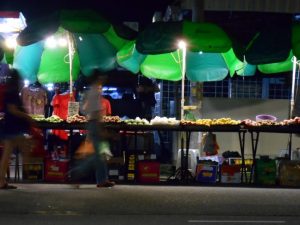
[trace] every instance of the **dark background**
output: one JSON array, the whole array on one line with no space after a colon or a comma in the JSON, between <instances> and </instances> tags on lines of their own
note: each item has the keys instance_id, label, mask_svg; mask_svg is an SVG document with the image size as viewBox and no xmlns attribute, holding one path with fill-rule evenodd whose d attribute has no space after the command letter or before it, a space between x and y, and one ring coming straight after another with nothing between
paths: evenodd
<instances>
[{"instance_id":1,"label":"dark background","mask_svg":"<svg viewBox=\"0 0 300 225\"><path fill-rule=\"evenodd\" d=\"M151 22L155 11L159 11L164 14L169 5L180 5L179 1L173 0L108 0L104 1L98 0L49 0L2 0L0 3L0 10L17 10L23 13L28 23L35 19L60 9L91 9L95 10L112 22L116 23L120 23L124 21L138 22L141 29ZM204 14L204 20L208 22L214 22L220 25L228 31L233 32L237 35L246 37L255 30L259 30L263 26L267 25L272 26L278 26L285 25L295 19L293 14L278 13L252 12L220 11L206 11ZM186 12L186 17L191 18L191 12Z\"/></svg>"},{"instance_id":2,"label":"dark background","mask_svg":"<svg viewBox=\"0 0 300 225\"><path fill-rule=\"evenodd\" d=\"M150 23L155 10L160 10L164 11L168 4L172 3L172 0L139 0L109 0L105 1L97 0L72 0L74 1L60 0L62 1L56 0L53 1L49 0L39 0L41 1L23 0L18 1L10 0L4 0L0 2L0 10L17 10L22 11L28 22L34 19L54 11L58 9L93 9L99 12L103 16L110 20L115 22L130 21L137 21L141 23Z\"/></svg>"}]
</instances>

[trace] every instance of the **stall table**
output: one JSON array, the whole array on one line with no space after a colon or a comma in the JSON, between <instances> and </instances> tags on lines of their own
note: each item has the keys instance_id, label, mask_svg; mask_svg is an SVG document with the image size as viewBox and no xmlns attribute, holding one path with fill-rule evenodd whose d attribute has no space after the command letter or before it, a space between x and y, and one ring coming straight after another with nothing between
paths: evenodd
<instances>
[{"instance_id":1,"label":"stall table","mask_svg":"<svg viewBox=\"0 0 300 225\"><path fill-rule=\"evenodd\" d=\"M190 173L188 169L188 155L191 133L194 132L234 132L239 134L239 140L240 148L242 159L242 183L244 175L247 183L246 169L245 164L245 134L248 130L239 125L214 125L210 126L200 125L175 125L171 124L147 125L130 125L122 122L120 123L99 123L99 125L106 129L109 129L117 131L131 131L135 133L143 131L162 131L181 132L181 148L183 153L184 145L185 145L186 152L185 156L180 159L182 159L180 171L182 181L187 181L190 177ZM62 122L58 123L44 122L38 122L38 127L42 129L55 129L70 130L70 135L73 135L73 130L82 130L86 129L86 123L72 123ZM135 134L135 147L136 145L136 136Z\"/></svg>"},{"instance_id":2,"label":"stall table","mask_svg":"<svg viewBox=\"0 0 300 225\"><path fill-rule=\"evenodd\" d=\"M265 133L283 133L290 134L289 153L289 159L291 156L291 138L293 133L300 133L300 126L295 124L292 124L288 125L272 125L252 126L246 126L245 128L251 135L251 143L252 151L253 165L252 163L251 173L249 181L251 183L256 161L256 157L258 144L260 133L264 132Z\"/></svg>"}]
</instances>

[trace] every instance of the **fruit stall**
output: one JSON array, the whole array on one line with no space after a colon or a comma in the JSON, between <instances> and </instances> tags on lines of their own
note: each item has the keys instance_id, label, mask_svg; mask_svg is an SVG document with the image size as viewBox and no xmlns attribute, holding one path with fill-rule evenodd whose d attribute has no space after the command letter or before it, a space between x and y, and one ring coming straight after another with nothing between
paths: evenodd
<instances>
[{"instance_id":1,"label":"fruit stall","mask_svg":"<svg viewBox=\"0 0 300 225\"><path fill-rule=\"evenodd\" d=\"M199 183L228 183L273 185L278 184L282 185L295 186L299 186L299 177L294 175L288 180L281 174L295 174L299 165L296 160L292 162L287 159L283 159L275 164L275 160L267 159L259 159L256 157L257 147L260 132L281 133L300 133L300 118L291 119L278 122L268 121L234 120L230 118L208 119L200 119L193 121L156 117L150 121L140 118L123 120L117 116L105 116L99 124L103 129L112 131L123 138L128 138L128 134L135 139L132 152L126 148L126 143L121 146L122 153L117 157L111 158L110 169L110 177L120 182L129 182L156 183L161 181L160 177L162 168L158 159L152 152L144 152L137 151L137 136L157 131L176 132L182 140L180 148L186 153L178 158L180 166L168 180L172 179L184 183L192 181ZM45 118L38 116L33 117L36 121L37 127L46 134L52 130L63 130L68 131L69 138L67 147L56 148L49 156L48 152L46 158L40 161L31 161L23 165L23 177L29 181L64 182L68 182L64 175L69 170L73 156L69 151L76 140L77 135L84 136L84 132L87 122L84 116L76 115L63 120L56 116ZM194 132L227 132L239 136L240 144L240 156L239 160L230 160L225 159L221 162L216 163L210 158L205 159L199 155L192 157L193 149L189 149L190 135ZM252 141L252 159L246 159L244 153L245 143L245 134L250 132ZM197 161L194 169L189 166L191 158ZM151 172L147 173L144 168L150 168ZM147 142L148 147L152 145Z\"/></svg>"}]
</instances>

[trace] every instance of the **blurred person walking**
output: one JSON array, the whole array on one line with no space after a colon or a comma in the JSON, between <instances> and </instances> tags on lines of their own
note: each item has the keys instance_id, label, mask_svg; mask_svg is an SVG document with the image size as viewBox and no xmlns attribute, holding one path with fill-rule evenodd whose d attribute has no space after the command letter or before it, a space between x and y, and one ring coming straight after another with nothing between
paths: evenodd
<instances>
[{"instance_id":1,"label":"blurred person walking","mask_svg":"<svg viewBox=\"0 0 300 225\"><path fill-rule=\"evenodd\" d=\"M102 86L106 79L106 75L102 74L99 70L95 70L88 80L89 88L83 95L82 104L82 111L86 116L88 121L87 124L87 131L86 144L88 141L92 145L83 144L80 148L88 148L92 147L92 151L89 151L89 156L81 160L82 162L70 170L72 178L74 176L75 180L79 179L83 177L88 173L90 169L94 170L96 174L97 187L111 187L115 185L115 183L108 180L108 172L106 159L105 155L101 154L101 143L102 141L101 134L103 130L98 122L102 121L101 97L102 91ZM84 152L88 150L83 149Z\"/></svg>"},{"instance_id":2,"label":"blurred person walking","mask_svg":"<svg viewBox=\"0 0 300 225\"><path fill-rule=\"evenodd\" d=\"M29 137L23 134L30 133L30 129L34 124L33 119L26 113L21 100L19 93L22 87L21 84L22 79L21 78L18 71L14 69L10 69L7 84L4 95L4 109L3 136L3 142L4 146L2 155L0 163L0 189L14 189L18 187L9 184L5 178L5 175L8 169L10 157L14 149L18 149L20 152L24 153L29 152L32 145L32 140L27 138Z\"/></svg>"}]
</instances>

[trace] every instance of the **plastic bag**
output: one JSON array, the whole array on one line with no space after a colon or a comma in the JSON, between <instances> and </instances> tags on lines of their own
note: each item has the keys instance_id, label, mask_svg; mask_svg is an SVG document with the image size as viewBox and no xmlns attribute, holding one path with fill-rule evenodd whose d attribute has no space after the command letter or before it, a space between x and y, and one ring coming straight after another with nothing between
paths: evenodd
<instances>
[{"instance_id":1,"label":"plastic bag","mask_svg":"<svg viewBox=\"0 0 300 225\"><path fill-rule=\"evenodd\" d=\"M203 138L204 145L203 150L207 156L216 155L218 154L219 146L216 139L216 135L211 132L209 132L205 134Z\"/></svg>"}]
</instances>

